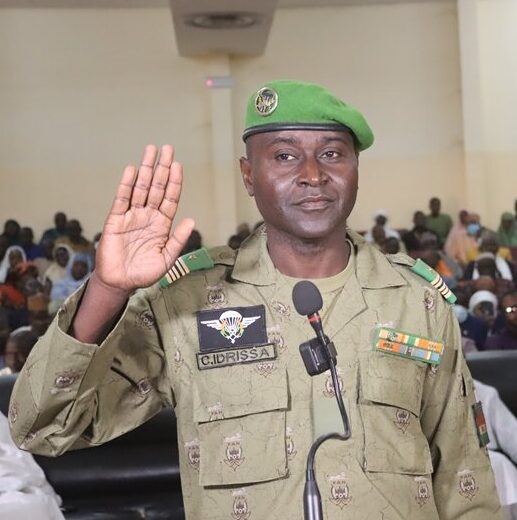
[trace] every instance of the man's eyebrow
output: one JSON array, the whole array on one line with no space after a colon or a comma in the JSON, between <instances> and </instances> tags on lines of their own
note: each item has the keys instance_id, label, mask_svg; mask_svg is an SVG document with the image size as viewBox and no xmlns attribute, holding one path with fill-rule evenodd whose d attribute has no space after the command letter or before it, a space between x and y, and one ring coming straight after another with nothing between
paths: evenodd
<instances>
[{"instance_id":1,"label":"man's eyebrow","mask_svg":"<svg viewBox=\"0 0 517 520\"><path fill-rule=\"evenodd\" d=\"M280 144L286 144L295 145L300 143L300 140L294 137L277 137L273 139L267 144L271 145Z\"/></svg>"},{"instance_id":2,"label":"man's eyebrow","mask_svg":"<svg viewBox=\"0 0 517 520\"><path fill-rule=\"evenodd\" d=\"M348 139L345 136L349 134L339 134L341 135L322 136L320 140L320 141L324 143L328 143L336 141L347 144L349 143Z\"/></svg>"}]
</instances>

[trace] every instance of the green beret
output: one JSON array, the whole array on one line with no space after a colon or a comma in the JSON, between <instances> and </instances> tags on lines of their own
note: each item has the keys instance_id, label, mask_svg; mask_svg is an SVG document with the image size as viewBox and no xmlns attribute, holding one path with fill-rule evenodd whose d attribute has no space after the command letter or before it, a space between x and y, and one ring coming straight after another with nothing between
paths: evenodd
<instances>
[{"instance_id":1,"label":"green beret","mask_svg":"<svg viewBox=\"0 0 517 520\"><path fill-rule=\"evenodd\" d=\"M372 145L374 138L372 131L362 114L358 111L332 95L329 91L318 85L284 80L269 82L262 86L250 99L247 106L245 128L243 135L243 141L254 134L274 131L303 129L310 130L350 130L356 138L360 152Z\"/></svg>"},{"instance_id":2,"label":"green beret","mask_svg":"<svg viewBox=\"0 0 517 520\"><path fill-rule=\"evenodd\" d=\"M514 220L514 215L510 212L504 212L502 215L502 220Z\"/></svg>"}]
</instances>

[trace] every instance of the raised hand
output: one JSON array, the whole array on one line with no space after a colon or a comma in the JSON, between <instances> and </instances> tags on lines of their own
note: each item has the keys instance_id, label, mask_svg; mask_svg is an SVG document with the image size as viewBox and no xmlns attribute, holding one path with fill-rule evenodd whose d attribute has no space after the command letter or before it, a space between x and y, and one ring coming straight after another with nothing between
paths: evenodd
<instances>
[{"instance_id":1,"label":"raised hand","mask_svg":"<svg viewBox=\"0 0 517 520\"><path fill-rule=\"evenodd\" d=\"M169 145L163 146L159 155L156 146L148 145L145 149L142 162L137 170L132 164L125 169L109 214L105 222L97 252L95 276L104 286L128 292L138 288L148 287L160 279L173 264L184 246L194 226L193 219L184 219L172 229L173 220L176 213L182 186L182 166L173 160L173 148Z\"/></svg>"}]
</instances>

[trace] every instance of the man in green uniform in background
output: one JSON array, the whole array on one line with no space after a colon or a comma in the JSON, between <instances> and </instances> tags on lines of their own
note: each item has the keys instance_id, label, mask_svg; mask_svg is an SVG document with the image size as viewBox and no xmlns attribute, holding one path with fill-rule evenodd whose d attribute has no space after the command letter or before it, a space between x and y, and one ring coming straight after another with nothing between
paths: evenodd
<instances>
[{"instance_id":1,"label":"man in green uniform in background","mask_svg":"<svg viewBox=\"0 0 517 520\"><path fill-rule=\"evenodd\" d=\"M430 214L426 216L426 227L431 231L435 232L438 236L440 244L442 247L453 225L451 217L447 214L441 212L441 202L439 198L433 196L429 202Z\"/></svg>"},{"instance_id":2,"label":"man in green uniform in background","mask_svg":"<svg viewBox=\"0 0 517 520\"><path fill-rule=\"evenodd\" d=\"M373 144L373 134L361 114L319 86L278 80L262 87L249 99L244 136L247 154L240 162L245 187L256 203L266 223L235 252L225 247L212 250L203 264L203 250L177 258L195 223L185 218L171 231L182 185L181 165L173 161L173 147L146 147L140 167L126 167L98 246L96 268L87 285L66 301L49 330L34 350L18 379L11 402L9 419L14 439L24 450L56 456L69 449L97 445L136 427L167 405L176 410L183 495L187 520L300 520L303 516L302 499L307 451L318 434L341 429L334 392L341 391L350 417L352 435L348 441L330 440L319 449L315 466L326 519L385 520L480 519L499 518L499 507L480 414L473 409L475 399L472 382L462 354L460 332L449 302L455 298L431 270L403 255L384 256L345 226L358 194L358 153ZM292 288L299 279L311 279L322 292L324 304L321 313L326 333L337 347L339 389L334 388L329 372L308 377L297 348L314 335L305 318L295 314L291 299Z\"/></svg>"}]
</instances>

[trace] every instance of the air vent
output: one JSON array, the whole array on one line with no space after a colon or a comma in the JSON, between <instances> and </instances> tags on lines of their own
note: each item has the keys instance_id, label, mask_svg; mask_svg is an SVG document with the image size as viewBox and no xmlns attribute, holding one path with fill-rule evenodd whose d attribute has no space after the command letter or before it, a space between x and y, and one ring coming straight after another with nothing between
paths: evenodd
<instances>
[{"instance_id":1,"label":"air vent","mask_svg":"<svg viewBox=\"0 0 517 520\"><path fill-rule=\"evenodd\" d=\"M198 28L218 30L239 29L248 28L257 25L261 22L261 15L254 13L232 12L218 12L216 13L200 13L190 15L185 18L185 23L190 26Z\"/></svg>"}]
</instances>

